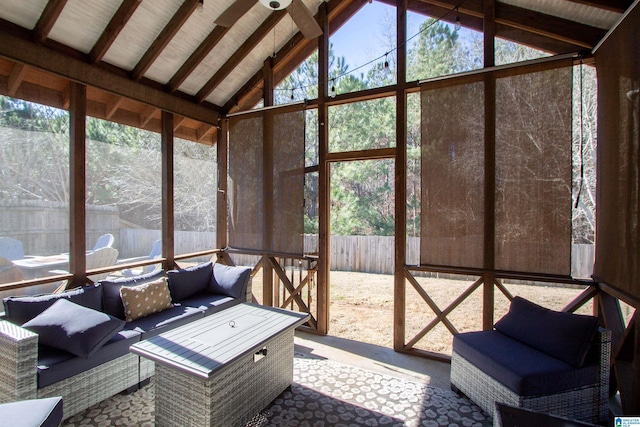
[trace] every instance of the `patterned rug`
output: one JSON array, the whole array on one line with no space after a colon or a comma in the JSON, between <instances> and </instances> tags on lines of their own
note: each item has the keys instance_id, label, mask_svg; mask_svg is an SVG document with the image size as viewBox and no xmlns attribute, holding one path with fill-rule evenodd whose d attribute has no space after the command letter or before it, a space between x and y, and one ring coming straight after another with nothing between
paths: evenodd
<instances>
[{"instance_id":1,"label":"patterned rug","mask_svg":"<svg viewBox=\"0 0 640 427\"><path fill-rule=\"evenodd\" d=\"M492 425L492 419L467 399L459 397L451 391L432 387L328 360L296 353L294 361L294 384L277 398L248 425L255 427L279 426L339 427L366 426L483 427ZM62 426L66 427L85 426L133 426L152 427L154 423L154 389L152 384L133 393L117 395L65 421Z\"/></svg>"}]
</instances>

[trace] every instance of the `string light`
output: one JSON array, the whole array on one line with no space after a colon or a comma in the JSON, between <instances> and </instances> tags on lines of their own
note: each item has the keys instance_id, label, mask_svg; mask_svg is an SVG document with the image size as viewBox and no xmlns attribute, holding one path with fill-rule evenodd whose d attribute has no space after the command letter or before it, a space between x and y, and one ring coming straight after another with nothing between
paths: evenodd
<instances>
[{"instance_id":1,"label":"string light","mask_svg":"<svg viewBox=\"0 0 640 427\"><path fill-rule=\"evenodd\" d=\"M294 96L294 89L296 88L291 88L291 100L293 101L295 99Z\"/></svg>"},{"instance_id":2,"label":"string light","mask_svg":"<svg viewBox=\"0 0 640 427\"><path fill-rule=\"evenodd\" d=\"M199 0L199 1L196 7L198 11L198 12L202 12L203 10L204 0Z\"/></svg>"},{"instance_id":3,"label":"string light","mask_svg":"<svg viewBox=\"0 0 640 427\"><path fill-rule=\"evenodd\" d=\"M461 21L459 13L459 7L463 5L467 0L462 0L458 5L448 11L438 18L433 20L430 24L406 40L406 42L401 43L401 46L406 45L412 40L429 29L433 26L441 21L454 11L456 14L454 27L457 32L461 29ZM391 66L388 60L388 55L392 52L398 50L399 46L390 51L338 76L330 79L332 84L329 96L334 99L336 95L335 80L344 76L349 75L380 60L380 59L385 58L384 64L384 68L387 69ZM299 89L303 90L314 85L302 85L302 86L292 88L292 100L294 99L293 94L294 89ZM275 45L275 27L274 30L274 57L276 56ZM290 89L285 89L275 88L275 90L285 91ZM204 0L200 0L201 3ZM256 89L260 89L257 86Z\"/></svg>"}]
</instances>

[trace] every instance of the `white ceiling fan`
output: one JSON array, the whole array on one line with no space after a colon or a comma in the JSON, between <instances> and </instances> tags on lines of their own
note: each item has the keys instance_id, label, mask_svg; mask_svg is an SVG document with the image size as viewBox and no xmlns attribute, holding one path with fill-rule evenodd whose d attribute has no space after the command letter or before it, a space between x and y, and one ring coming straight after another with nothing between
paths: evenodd
<instances>
[{"instance_id":1,"label":"white ceiling fan","mask_svg":"<svg viewBox=\"0 0 640 427\"><path fill-rule=\"evenodd\" d=\"M285 8L305 38L312 39L322 35L322 30L305 4L300 0L237 0L228 8L215 20L215 24L225 27L230 27L241 17L259 1L263 5L271 10L281 10Z\"/></svg>"}]
</instances>

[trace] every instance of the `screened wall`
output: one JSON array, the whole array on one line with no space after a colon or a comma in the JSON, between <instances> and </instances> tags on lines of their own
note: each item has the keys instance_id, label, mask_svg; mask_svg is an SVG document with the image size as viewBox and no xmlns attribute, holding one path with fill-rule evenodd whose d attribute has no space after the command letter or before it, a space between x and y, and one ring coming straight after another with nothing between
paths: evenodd
<instances>
[{"instance_id":1,"label":"screened wall","mask_svg":"<svg viewBox=\"0 0 640 427\"><path fill-rule=\"evenodd\" d=\"M597 229L601 231L596 237L596 258L594 274L597 280L617 287L637 299L640 298L640 204L640 74L637 56L628 53L640 51L640 36L637 24L640 20L640 8L635 7L628 18L624 20L596 51L599 101L598 106L598 146Z\"/></svg>"},{"instance_id":2,"label":"screened wall","mask_svg":"<svg viewBox=\"0 0 640 427\"><path fill-rule=\"evenodd\" d=\"M572 61L568 59L500 70L438 82L424 84L421 91L422 115L422 189L421 264L452 267L475 268L569 276L571 272L572 100Z\"/></svg>"},{"instance_id":3,"label":"screened wall","mask_svg":"<svg viewBox=\"0 0 640 427\"><path fill-rule=\"evenodd\" d=\"M302 107L295 109L267 110L252 114L232 117L229 122L229 151L228 214L229 246L233 248L291 254L303 254L304 164L305 114Z\"/></svg>"}]
</instances>

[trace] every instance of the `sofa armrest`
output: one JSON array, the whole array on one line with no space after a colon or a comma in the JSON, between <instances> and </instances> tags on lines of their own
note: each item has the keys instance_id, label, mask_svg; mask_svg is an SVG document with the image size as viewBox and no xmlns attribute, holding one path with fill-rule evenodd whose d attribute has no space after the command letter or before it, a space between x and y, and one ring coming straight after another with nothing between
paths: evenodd
<instances>
[{"instance_id":1,"label":"sofa armrest","mask_svg":"<svg viewBox=\"0 0 640 427\"><path fill-rule=\"evenodd\" d=\"M37 398L37 370L38 348L38 335L26 329L5 320L0 320L0 403Z\"/></svg>"}]
</instances>

